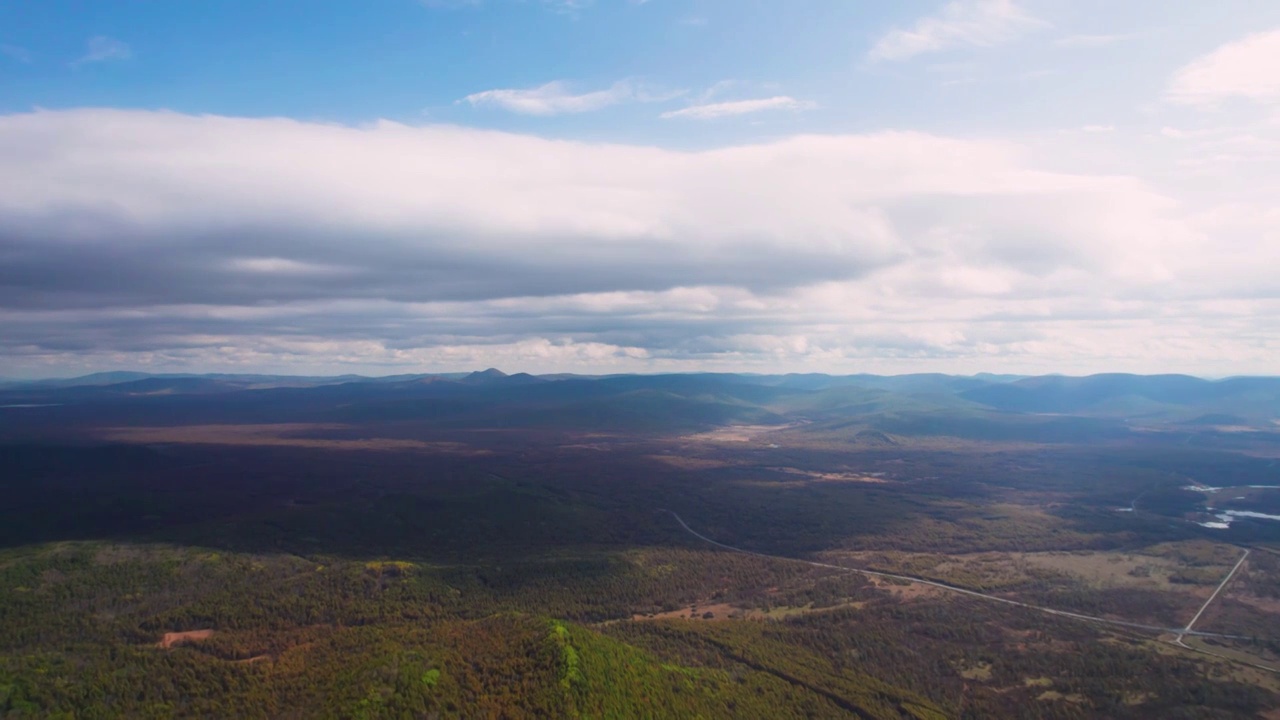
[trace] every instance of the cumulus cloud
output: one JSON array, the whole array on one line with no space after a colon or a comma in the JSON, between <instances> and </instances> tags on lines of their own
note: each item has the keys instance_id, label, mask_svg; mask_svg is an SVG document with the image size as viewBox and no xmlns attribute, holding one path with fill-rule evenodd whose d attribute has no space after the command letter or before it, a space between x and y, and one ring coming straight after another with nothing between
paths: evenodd
<instances>
[{"instance_id":1,"label":"cumulus cloud","mask_svg":"<svg viewBox=\"0 0 1280 720\"><path fill-rule=\"evenodd\" d=\"M565 81L553 81L537 87L524 89L494 89L468 95L461 100L476 107L489 106L525 115L546 116L591 112L615 105L630 102L647 102L665 99L672 96L649 92L628 81L620 81L605 89L575 94Z\"/></svg>"},{"instance_id":2,"label":"cumulus cloud","mask_svg":"<svg viewBox=\"0 0 1280 720\"><path fill-rule=\"evenodd\" d=\"M573 142L447 126L414 127L385 121L358 127L293 121L109 110L78 110L0 115L0 290L0 351L15 368L86 363L164 368L433 369L493 365L528 370L812 367L851 370L876 362L947 362L950 369L1033 368L1053 358L1090 357L1118 369L1181 348L1190 359L1210 349L1256 359L1274 351L1275 329L1264 327L1280 290L1253 254L1220 251L1257 238L1267 219L1233 211L1199 216L1137 178L1053 171L1017 143L903 132L808 136L694 152L627 145ZM1221 322L1196 330L1192 292L1240 303ZM1105 341L1130 347L1141 339L1154 345L1116 361Z\"/></svg>"},{"instance_id":3,"label":"cumulus cloud","mask_svg":"<svg viewBox=\"0 0 1280 720\"><path fill-rule=\"evenodd\" d=\"M1166 96L1171 102L1192 106L1211 107L1230 99L1242 99L1264 103L1280 102L1280 29L1253 34L1222 46L1177 71L1170 81Z\"/></svg>"},{"instance_id":4,"label":"cumulus cloud","mask_svg":"<svg viewBox=\"0 0 1280 720\"><path fill-rule=\"evenodd\" d=\"M1046 24L1029 15L1012 0L952 0L936 14L919 19L910 29L894 29L878 40L868 53L868 59L875 61L902 61L919 55L966 47L988 47L1009 42Z\"/></svg>"},{"instance_id":5,"label":"cumulus cloud","mask_svg":"<svg viewBox=\"0 0 1280 720\"><path fill-rule=\"evenodd\" d=\"M773 96L775 97L701 104L663 113L661 117L665 119L677 118L712 119L756 113L767 111L784 110L795 112L816 109L816 103L798 100L788 96Z\"/></svg>"}]
</instances>

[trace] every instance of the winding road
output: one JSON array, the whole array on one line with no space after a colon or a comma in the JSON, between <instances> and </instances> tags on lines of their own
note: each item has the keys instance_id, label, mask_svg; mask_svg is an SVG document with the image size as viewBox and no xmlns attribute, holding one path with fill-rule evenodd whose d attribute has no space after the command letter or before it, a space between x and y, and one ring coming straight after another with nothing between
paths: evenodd
<instances>
[{"instance_id":1,"label":"winding road","mask_svg":"<svg viewBox=\"0 0 1280 720\"><path fill-rule=\"evenodd\" d=\"M724 544L695 531L673 510L659 509L673 516L686 532L707 543L726 550L764 558L802 563L812 566L857 573L868 576L910 582L982 599L1037 611L1046 614L1089 622L1178 635L1175 644L1195 650L1181 643L1182 636L1212 637L1241 640L1249 638L1242 636L1196 631L1191 628L1204 611L1235 574L1248 554L1248 550L1197 614L1185 628L1170 628L1088 615L1050 608L1001 597L918 577L850 567L756 552Z\"/></svg>"}]
</instances>

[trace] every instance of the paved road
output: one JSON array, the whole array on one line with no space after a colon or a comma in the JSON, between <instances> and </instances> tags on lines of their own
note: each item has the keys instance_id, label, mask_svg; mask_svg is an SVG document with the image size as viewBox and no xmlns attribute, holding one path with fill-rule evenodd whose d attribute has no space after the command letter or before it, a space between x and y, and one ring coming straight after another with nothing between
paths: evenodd
<instances>
[{"instance_id":1,"label":"paved road","mask_svg":"<svg viewBox=\"0 0 1280 720\"><path fill-rule=\"evenodd\" d=\"M701 540L715 546L735 552L771 559L803 563L811 566L853 572L868 576L905 581L929 586L960 594L1033 610L1047 614L1090 622L1178 635L1177 644L1186 635L1235 639L1249 639L1242 636L1194 631L1190 628L1199 618L1200 612L1186 628L1170 628L1099 617L1039 606L917 577L883 572L773 555L742 549L716 541L690 528L676 512L665 509L661 511L671 514L684 530ZM1241 564L1237 563L1236 567L1219 588L1219 592Z\"/></svg>"}]
</instances>

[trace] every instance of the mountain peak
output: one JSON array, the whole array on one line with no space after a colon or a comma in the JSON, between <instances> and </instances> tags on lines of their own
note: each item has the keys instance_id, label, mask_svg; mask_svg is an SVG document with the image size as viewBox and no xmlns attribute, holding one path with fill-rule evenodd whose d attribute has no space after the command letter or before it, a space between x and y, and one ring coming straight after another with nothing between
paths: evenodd
<instances>
[{"instance_id":1,"label":"mountain peak","mask_svg":"<svg viewBox=\"0 0 1280 720\"><path fill-rule=\"evenodd\" d=\"M508 377L507 374L495 368L489 368L485 370L473 372L461 379L461 382L468 383L477 383L492 382L502 380Z\"/></svg>"}]
</instances>

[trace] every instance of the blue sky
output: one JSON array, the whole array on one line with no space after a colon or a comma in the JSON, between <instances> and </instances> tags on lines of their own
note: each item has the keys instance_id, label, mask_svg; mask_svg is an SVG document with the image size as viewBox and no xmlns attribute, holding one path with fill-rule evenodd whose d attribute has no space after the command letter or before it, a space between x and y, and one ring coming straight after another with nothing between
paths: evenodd
<instances>
[{"instance_id":1,"label":"blue sky","mask_svg":"<svg viewBox=\"0 0 1280 720\"><path fill-rule=\"evenodd\" d=\"M459 0L144 2L49 0L0 4L0 174L8 190L0 210L0 375L64 374L109 368L393 372L499 365L512 370L646 370L1013 371L1173 370L1212 374L1274 372L1278 286L1258 269L1280 259L1275 208L1280 206L1280 3L1012 0L877 2L846 0Z\"/></svg>"},{"instance_id":2,"label":"blue sky","mask_svg":"<svg viewBox=\"0 0 1280 720\"><path fill-rule=\"evenodd\" d=\"M382 118L411 123L433 121L569 136L586 134L614 140L707 143L774 133L865 131L891 126L933 131L1016 129L1039 123L1091 122L1101 115L1135 121L1140 97L1158 98L1166 75L1189 59L1264 23L1280 23L1280 5L1234 3L1050 2L1010 28L1010 38L976 46L962 41L898 61L868 59L878 41L895 29L906 29L946 4L934 2L676 0L569 2L521 0L400 0L179 3L51 0L0 4L0 41L21 56L5 58L0 111L99 106L357 123ZM578 93L605 90L624 80L669 100L607 107L603 112L534 119L459 102L469 95L499 88L531 88L559 80ZM784 95L818 105L801 119L788 114L753 117L747 126L657 122L662 112L694 103L709 92L724 100ZM106 38L120 48L98 61L86 61L93 38Z\"/></svg>"}]
</instances>

